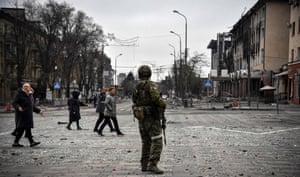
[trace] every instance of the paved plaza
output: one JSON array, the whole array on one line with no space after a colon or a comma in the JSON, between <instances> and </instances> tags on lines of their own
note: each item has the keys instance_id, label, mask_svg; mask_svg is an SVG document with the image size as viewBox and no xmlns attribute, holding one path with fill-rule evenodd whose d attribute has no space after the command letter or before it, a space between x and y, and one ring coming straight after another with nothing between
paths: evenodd
<instances>
[{"instance_id":1,"label":"paved plaza","mask_svg":"<svg viewBox=\"0 0 300 177\"><path fill-rule=\"evenodd\" d=\"M196 177L237 177L241 176L250 177L300 177L300 112L299 107L292 109L281 108L279 114L274 110L206 110L197 108L169 107L166 114L168 120L166 132L168 144L164 147L159 166L166 171L162 176L185 177L191 176ZM46 112L44 118L34 114L35 126L33 130L34 139L42 142L39 146L31 148L27 139L22 138L20 143L26 146L22 148L11 148L14 138L10 133L14 127L14 113L0 113L0 177L12 177L16 176L27 177L131 177L157 176L141 171L139 165L141 145L138 129L138 123L134 120L130 111L131 103L125 102L118 105L118 118L121 129L125 136L119 136L110 132L107 126L102 137L94 133L93 129L97 116L93 107L82 107L82 116L81 123L83 130L77 131L74 123L72 131L65 129L68 118L68 113L66 107L56 108L44 108Z\"/></svg>"}]
</instances>

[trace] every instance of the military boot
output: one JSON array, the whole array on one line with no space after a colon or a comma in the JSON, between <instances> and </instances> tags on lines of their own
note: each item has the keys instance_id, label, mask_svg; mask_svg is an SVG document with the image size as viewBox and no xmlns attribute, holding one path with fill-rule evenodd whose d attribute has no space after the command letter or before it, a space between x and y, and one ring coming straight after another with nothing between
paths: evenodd
<instances>
[{"instance_id":1,"label":"military boot","mask_svg":"<svg viewBox=\"0 0 300 177\"><path fill-rule=\"evenodd\" d=\"M149 165L147 170L153 173L158 174L163 174L164 172L164 171L158 168L156 164L151 164Z\"/></svg>"}]
</instances>

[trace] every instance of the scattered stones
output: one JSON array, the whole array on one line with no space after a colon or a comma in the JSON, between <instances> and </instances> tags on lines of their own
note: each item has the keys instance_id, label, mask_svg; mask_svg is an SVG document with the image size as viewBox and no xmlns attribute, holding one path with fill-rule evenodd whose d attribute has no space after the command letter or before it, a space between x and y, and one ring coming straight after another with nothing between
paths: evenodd
<instances>
[{"instance_id":1,"label":"scattered stones","mask_svg":"<svg viewBox=\"0 0 300 177\"><path fill-rule=\"evenodd\" d=\"M16 156L20 154L13 152L11 154L12 156Z\"/></svg>"},{"instance_id":2,"label":"scattered stones","mask_svg":"<svg viewBox=\"0 0 300 177\"><path fill-rule=\"evenodd\" d=\"M273 172L270 174L274 176L276 174Z\"/></svg>"}]
</instances>

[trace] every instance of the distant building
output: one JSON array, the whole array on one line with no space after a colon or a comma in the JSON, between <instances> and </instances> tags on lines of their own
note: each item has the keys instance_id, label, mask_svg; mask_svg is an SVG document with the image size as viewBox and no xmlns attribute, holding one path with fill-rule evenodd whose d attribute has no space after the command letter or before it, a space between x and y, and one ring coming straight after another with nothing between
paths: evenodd
<instances>
[{"instance_id":1,"label":"distant building","mask_svg":"<svg viewBox=\"0 0 300 177\"><path fill-rule=\"evenodd\" d=\"M212 40L208 48L212 48L212 66L211 75L217 74L216 78L212 77L212 80L218 81L220 93L216 93L221 96L228 92L235 97L244 98L263 96L269 96L265 93L259 91L260 88L266 85L274 86L274 75L281 73L281 77L286 77L288 72L282 72L288 62L289 44L289 30L286 25L290 20L290 7L288 1L284 0L260 0L244 15L243 15L228 33L222 33L228 35L229 46L224 45L224 47L220 48L219 40ZM281 90L276 92L278 94L287 92L286 82L281 82ZM229 79L225 79L226 71L229 76ZM220 64L217 67L216 63Z\"/></svg>"},{"instance_id":2,"label":"distant building","mask_svg":"<svg viewBox=\"0 0 300 177\"><path fill-rule=\"evenodd\" d=\"M212 89L214 95L220 96L224 96L224 91L229 92L231 92L231 88L230 79L229 75L228 75L230 67L230 60L228 60L228 57L227 52L231 45L231 34L227 33L218 33L217 36L217 40L211 40L207 48L211 49L211 71L209 75L209 79L213 80L213 84Z\"/></svg>"}]
</instances>

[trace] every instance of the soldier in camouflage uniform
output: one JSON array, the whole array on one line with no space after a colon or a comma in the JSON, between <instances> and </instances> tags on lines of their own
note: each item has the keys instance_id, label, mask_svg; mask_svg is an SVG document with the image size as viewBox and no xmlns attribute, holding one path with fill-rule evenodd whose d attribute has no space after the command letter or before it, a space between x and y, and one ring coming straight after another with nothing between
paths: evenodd
<instances>
[{"instance_id":1,"label":"soldier in camouflage uniform","mask_svg":"<svg viewBox=\"0 0 300 177\"><path fill-rule=\"evenodd\" d=\"M162 127L166 128L165 127L165 120L161 120L165 116L161 116L161 111L165 109L166 105L156 87L154 83L149 80L151 76L151 71L150 67L146 65L142 65L138 71L138 75L140 80L133 92L132 102L133 101L135 107L143 108L143 118L138 120L139 122L139 128L140 134L142 141L142 152L141 163L142 171L149 171L156 174L163 174L164 172L157 167L159 161L163 146L162 139Z\"/></svg>"}]
</instances>

